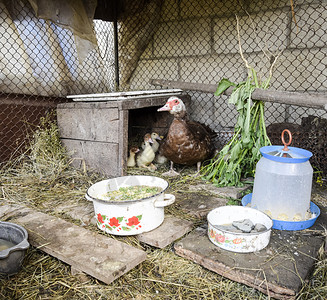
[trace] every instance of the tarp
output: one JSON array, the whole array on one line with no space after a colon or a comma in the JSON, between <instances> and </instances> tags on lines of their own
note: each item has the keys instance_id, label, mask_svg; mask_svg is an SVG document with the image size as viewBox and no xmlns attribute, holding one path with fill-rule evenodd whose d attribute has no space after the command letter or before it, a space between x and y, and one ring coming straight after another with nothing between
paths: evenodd
<instances>
[{"instance_id":1,"label":"tarp","mask_svg":"<svg viewBox=\"0 0 327 300\"><path fill-rule=\"evenodd\" d=\"M39 1L31 0L12 1L0 0L0 47L4 50L0 51L0 88L2 92L29 94L47 96L64 96L75 93L92 93L103 90L104 85L103 64L93 30L92 15L95 9L95 1L66 1L75 3L70 6L65 5L63 0L49 1ZM83 2L93 3L91 8L81 9ZM51 3L57 2L62 5L57 8L53 6L47 6L44 2ZM82 27L82 20L87 21ZM34 2L32 8L29 2ZM51 20L57 16L55 22ZM81 10L77 14L76 9Z\"/></svg>"}]
</instances>

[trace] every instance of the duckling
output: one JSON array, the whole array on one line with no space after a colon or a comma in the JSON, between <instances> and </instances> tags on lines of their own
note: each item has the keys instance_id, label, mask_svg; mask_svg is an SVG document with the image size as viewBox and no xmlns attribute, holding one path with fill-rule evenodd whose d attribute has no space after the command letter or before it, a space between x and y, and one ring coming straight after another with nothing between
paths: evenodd
<instances>
[{"instance_id":1,"label":"duckling","mask_svg":"<svg viewBox=\"0 0 327 300\"><path fill-rule=\"evenodd\" d=\"M158 164L166 164L164 163L168 162L168 160L165 156L160 154L160 151L158 152L160 149L161 143L160 143L156 141L157 146L156 149L153 145L152 147L154 150L156 154L155 161ZM156 140L162 141L164 138L164 136L155 136L153 137L157 139ZM154 132L153 134L155 134Z\"/></svg>"},{"instance_id":2,"label":"duckling","mask_svg":"<svg viewBox=\"0 0 327 300\"><path fill-rule=\"evenodd\" d=\"M164 137L159 135L158 133L154 132L151 133L151 138L153 142L151 146L153 150L155 153L155 157L154 161L159 164L163 164L167 162L168 161L166 157L157 153L159 149L160 145L161 144L157 141L159 140L160 142ZM143 151L145 147L145 143L143 142L141 147L142 147Z\"/></svg>"},{"instance_id":3,"label":"duckling","mask_svg":"<svg viewBox=\"0 0 327 300\"><path fill-rule=\"evenodd\" d=\"M156 153L158 150L160 145L158 141L159 140L160 142L161 138L158 133L154 132L151 133L151 138L153 142L151 146L154 152Z\"/></svg>"},{"instance_id":4,"label":"duckling","mask_svg":"<svg viewBox=\"0 0 327 300\"><path fill-rule=\"evenodd\" d=\"M155 153L152 148L150 144L151 143L153 143L151 136L148 132L144 137L144 148L142 152L137 156L136 161L137 166L140 167L146 168L150 170L156 170L156 166L152 164L153 161L155 157Z\"/></svg>"},{"instance_id":5,"label":"duckling","mask_svg":"<svg viewBox=\"0 0 327 300\"><path fill-rule=\"evenodd\" d=\"M137 153L141 150L139 148L134 146L135 147L131 147L129 152L129 156L127 160L127 167L135 167L136 165L135 157L136 153Z\"/></svg>"},{"instance_id":6,"label":"duckling","mask_svg":"<svg viewBox=\"0 0 327 300\"><path fill-rule=\"evenodd\" d=\"M156 153L158 150L160 145L157 140L161 140L161 138L158 133L154 132L152 132L151 135L152 142L151 146L154 152ZM141 147L144 151L145 147L145 142L143 142L141 146Z\"/></svg>"}]
</instances>

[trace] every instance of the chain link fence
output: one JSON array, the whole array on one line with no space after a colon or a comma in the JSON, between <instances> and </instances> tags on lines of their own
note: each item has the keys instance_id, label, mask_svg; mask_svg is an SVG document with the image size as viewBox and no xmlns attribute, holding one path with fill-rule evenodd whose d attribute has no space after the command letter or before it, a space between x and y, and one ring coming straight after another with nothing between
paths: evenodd
<instances>
[{"instance_id":1,"label":"chain link fence","mask_svg":"<svg viewBox=\"0 0 327 300\"><path fill-rule=\"evenodd\" d=\"M116 9L117 22L93 20L97 46L86 52L81 51L78 40L70 30L36 17L28 1L14 1L8 6L7 1L0 1L0 135L0 161L5 161L23 149L24 141L29 131L34 129L40 118L60 102L67 101L65 96L75 94L105 93L113 91L146 90L168 88L150 84L151 79L162 79L174 81L214 84L225 78L237 83L245 80L248 73L240 53L239 40L241 45L244 57L256 70L262 80L268 77L274 59L278 57L272 73L270 90L308 93L308 97L313 97L317 94L326 95L327 87L327 24L327 1L311 1L293 0L266 1L208 0L195 1L179 0L154 0L150 1L123 1ZM292 123L297 139L294 144L314 152L313 165L327 175L326 111L322 109L267 102L265 107L266 125L284 123L279 126L271 126L270 134L273 144L279 143L279 129ZM205 91L187 90L192 98L192 105L188 108L192 119L206 123L219 134L222 143L228 140L236 121L237 116L234 107L228 104L226 96L217 97ZM239 37L238 35L235 14L239 20Z\"/></svg>"}]
</instances>

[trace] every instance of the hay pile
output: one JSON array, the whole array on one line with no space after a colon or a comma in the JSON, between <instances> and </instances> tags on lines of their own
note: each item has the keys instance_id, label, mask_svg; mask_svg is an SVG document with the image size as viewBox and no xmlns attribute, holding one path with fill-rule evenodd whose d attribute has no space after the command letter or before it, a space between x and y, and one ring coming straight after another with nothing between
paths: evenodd
<instances>
[{"instance_id":1,"label":"hay pile","mask_svg":"<svg viewBox=\"0 0 327 300\"><path fill-rule=\"evenodd\" d=\"M133 237L126 238L114 237L135 247L145 250L148 256L147 260L109 285L104 284L91 277L81 274L72 276L69 266L33 247L30 247L25 258L22 270L17 274L10 277L0 275L0 299L130 299L267 299L270 298L254 289L222 277L174 254L170 245L164 249L158 249L142 244ZM65 150L61 145L56 125L44 119L31 140L29 150L16 160L2 166L0 172L1 180L0 201L4 202L24 204L50 214L54 214L52 206L71 201L77 202L84 200L85 190L96 181L103 179L102 175L76 170L70 167L70 161ZM327 278L327 261L322 252L313 275L303 288L298 299L322 299L327 298L326 282ZM171 188L177 190L192 182L196 179L187 176L171 181ZM199 224L205 220L197 220L173 208L169 208L168 213L176 215L183 218L190 219ZM139 175L141 171L134 169L133 173ZM80 221L69 219L67 220L78 224ZM89 230L97 230L94 226L90 226Z\"/></svg>"}]
</instances>

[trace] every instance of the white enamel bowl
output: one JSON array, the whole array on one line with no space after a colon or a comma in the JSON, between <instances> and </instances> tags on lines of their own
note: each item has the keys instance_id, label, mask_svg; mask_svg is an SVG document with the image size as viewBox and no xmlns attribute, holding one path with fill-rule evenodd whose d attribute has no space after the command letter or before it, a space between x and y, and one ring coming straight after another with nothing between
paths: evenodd
<instances>
[{"instance_id":1,"label":"white enamel bowl","mask_svg":"<svg viewBox=\"0 0 327 300\"><path fill-rule=\"evenodd\" d=\"M85 196L87 200L93 201L94 210L98 228L110 234L117 235L134 235L150 231L158 227L164 220L164 207L175 202L175 196L170 194L164 194L169 185L168 182L160 178L152 176L123 176L115 178L101 181L94 184L88 189ZM162 188L162 191L150 197L137 200L119 201L108 201L99 199L99 195L102 195L113 190L117 190L121 187L137 186L138 185L143 185Z\"/></svg>"},{"instance_id":2,"label":"white enamel bowl","mask_svg":"<svg viewBox=\"0 0 327 300\"><path fill-rule=\"evenodd\" d=\"M211 242L223 249L235 252L245 253L258 251L264 248L269 244L272 225L273 227L273 222L271 218L265 214L255 209L241 206L224 206L215 209L209 212L207 217L208 223L208 236ZM230 224L234 221L244 220L242 219L250 219L254 224L259 223L264 225L267 229L267 230L261 232L241 233L233 232L221 229L221 227L217 228L217 225L223 225Z\"/></svg>"}]
</instances>

